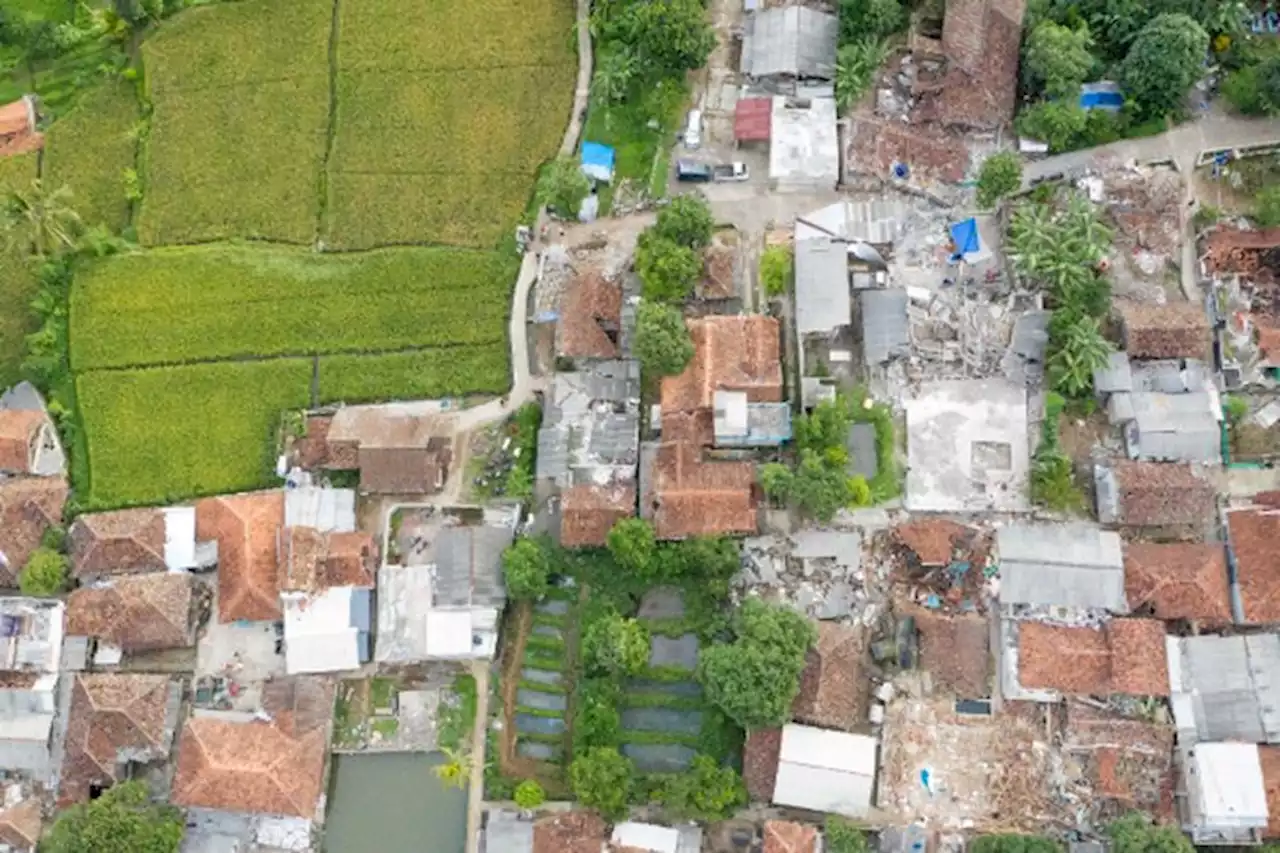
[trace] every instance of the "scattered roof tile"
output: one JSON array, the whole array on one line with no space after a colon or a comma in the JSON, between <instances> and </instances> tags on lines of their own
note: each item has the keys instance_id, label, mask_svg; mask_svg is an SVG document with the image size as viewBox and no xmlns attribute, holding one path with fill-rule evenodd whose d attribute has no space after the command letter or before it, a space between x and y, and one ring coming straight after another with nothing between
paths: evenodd
<instances>
[{"instance_id":1,"label":"scattered roof tile","mask_svg":"<svg viewBox=\"0 0 1280 853\"><path fill-rule=\"evenodd\" d=\"M166 520L162 508L140 508L82 515L75 520L67 534L73 572L80 577L166 570L165 556Z\"/></svg>"},{"instance_id":2,"label":"scattered roof tile","mask_svg":"<svg viewBox=\"0 0 1280 853\"><path fill-rule=\"evenodd\" d=\"M1117 485L1120 523L1131 526L1174 526L1203 524L1213 518L1216 502L1216 493L1211 483L1197 475L1190 464L1122 460L1111 463Z\"/></svg>"},{"instance_id":3,"label":"scattered roof tile","mask_svg":"<svg viewBox=\"0 0 1280 853\"><path fill-rule=\"evenodd\" d=\"M1260 263L1259 252L1280 246L1280 228L1253 230L1219 226L1206 237L1204 249L1206 264L1210 272L1250 274L1257 271Z\"/></svg>"},{"instance_id":4,"label":"scattered roof tile","mask_svg":"<svg viewBox=\"0 0 1280 853\"><path fill-rule=\"evenodd\" d=\"M190 574L184 573L155 573L117 579L108 586L81 587L69 595L66 613L67 635L93 637L127 651L141 651L192 646L194 642L191 620L193 583Z\"/></svg>"},{"instance_id":5,"label":"scattered roof tile","mask_svg":"<svg viewBox=\"0 0 1280 853\"><path fill-rule=\"evenodd\" d=\"M564 292L556 332L557 355L571 358L616 358L619 354L618 341L621 320L622 290L618 284L607 281L599 270L588 270L574 277Z\"/></svg>"},{"instance_id":6,"label":"scattered roof tile","mask_svg":"<svg viewBox=\"0 0 1280 853\"><path fill-rule=\"evenodd\" d=\"M43 410L9 409L0 409L0 471L18 474L31 473L31 464L34 444L38 441L43 427L50 423L48 415Z\"/></svg>"},{"instance_id":7,"label":"scattered roof tile","mask_svg":"<svg viewBox=\"0 0 1280 853\"><path fill-rule=\"evenodd\" d=\"M378 550L372 536L363 532L327 532L308 527L296 526L280 530L280 547L278 555L279 589L302 592L317 592L340 586L374 587Z\"/></svg>"},{"instance_id":8,"label":"scattered roof tile","mask_svg":"<svg viewBox=\"0 0 1280 853\"><path fill-rule=\"evenodd\" d=\"M765 822L763 830L763 853L815 853L818 848L818 832L815 826L780 820L770 820Z\"/></svg>"},{"instance_id":9,"label":"scattered roof tile","mask_svg":"<svg viewBox=\"0 0 1280 853\"><path fill-rule=\"evenodd\" d=\"M13 587L17 585L17 576L34 550L38 548L46 530L61 523L63 510L68 494L68 488L64 479L31 477L0 480L0 587Z\"/></svg>"},{"instance_id":10,"label":"scattered roof tile","mask_svg":"<svg viewBox=\"0 0 1280 853\"><path fill-rule=\"evenodd\" d=\"M755 479L754 464L746 461L709 461L703 459L703 448L711 443L711 412L703 411L696 414L679 413L663 416L663 440L657 451L653 469L652 493L644 498L652 503L655 532L661 539L676 539L699 535L711 535L755 532L757 524L753 486Z\"/></svg>"},{"instance_id":11,"label":"scattered roof tile","mask_svg":"<svg viewBox=\"0 0 1280 853\"><path fill-rule=\"evenodd\" d=\"M886 121L860 114L853 118L853 128L849 136L846 161L852 169L884 179L891 177L894 164L909 163L913 174L956 184L964 179L969 160L967 151L941 132L927 127L906 126L896 121Z\"/></svg>"},{"instance_id":12,"label":"scattered roof tile","mask_svg":"<svg viewBox=\"0 0 1280 853\"><path fill-rule=\"evenodd\" d=\"M931 674L935 681L962 697L978 698L990 696L991 661L990 652L990 629L987 620L975 614L952 615L919 609L913 613L920 636L920 665Z\"/></svg>"},{"instance_id":13,"label":"scattered roof tile","mask_svg":"<svg viewBox=\"0 0 1280 853\"><path fill-rule=\"evenodd\" d=\"M196 507L198 541L218 541L218 619L225 623L239 620L268 621L280 618L277 554L277 532L284 523L284 498L282 490L260 492L207 498L199 501Z\"/></svg>"},{"instance_id":14,"label":"scattered roof tile","mask_svg":"<svg viewBox=\"0 0 1280 853\"><path fill-rule=\"evenodd\" d=\"M1124 322L1126 350L1131 357L1160 359L1179 358L1205 358L1210 342L1210 324L1203 307L1193 303L1173 303L1161 305L1146 303L1124 303L1119 310Z\"/></svg>"},{"instance_id":15,"label":"scattered roof tile","mask_svg":"<svg viewBox=\"0 0 1280 853\"><path fill-rule=\"evenodd\" d=\"M1162 820L1171 820L1173 816L1173 793L1176 775L1173 760L1174 726L1116 715L1076 701L1068 701L1065 725L1062 734L1062 749L1077 759L1092 782L1093 790L1101 797L1115 801L1110 813L1120 813L1135 810L1145 811Z\"/></svg>"},{"instance_id":16,"label":"scattered roof tile","mask_svg":"<svg viewBox=\"0 0 1280 853\"><path fill-rule=\"evenodd\" d=\"M176 770L172 786L172 799L177 805L261 814L284 815L315 819L322 794L327 747L327 724L322 710L332 713L333 690L318 683L316 689L304 691L307 703L316 704L315 713L305 713L299 706L270 710L272 721L235 722L211 717L194 717L186 723L178 749Z\"/></svg>"},{"instance_id":17,"label":"scattered roof tile","mask_svg":"<svg viewBox=\"0 0 1280 853\"><path fill-rule=\"evenodd\" d=\"M793 716L800 721L825 728L850 730L865 719L868 708L869 681L865 670L866 636L860 629L822 621L818 626L818 642L808 653L805 667L801 675L799 691L792 706Z\"/></svg>"},{"instance_id":18,"label":"scattered roof tile","mask_svg":"<svg viewBox=\"0 0 1280 853\"><path fill-rule=\"evenodd\" d=\"M772 802L780 757L782 734L782 728L751 730L746 735L743 753L743 779L752 801L765 802Z\"/></svg>"},{"instance_id":19,"label":"scattered roof tile","mask_svg":"<svg viewBox=\"0 0 1280 853\"><path fill-rule=\"evenodd\" d=\"M1236 563L1237 582L1246 623L1263 624L1280 621L1280 552L1275 543L1280 540L1280 510L1262 507L1231 510L1227 515L1230 544Z\"/></svg>"},{"instance_id":20,"label":"scattered roof tile","mask_svg":"<svg viewBox=\"0 0 1280 853\"><path fill-rule=\"evenodd\" d=\"M968 527L950 519L930 518L900 524L892 530L896 539L916 556L922 566L944 566L952 561L956 542L972 530Z\"/></svg>"},{"instance_id":21,"label":"scattered roof tile","mask_svg":"<svg viewBox=\"0 0 1280 853\"><path fill-rule=\"evenodd\" d=\"M663 378L661 388L661 404L664 420L669 414L712 408L714 395L717 390L746 391L749 402L779 402L782 398L782 375L780 357L780 334L778 320L760 315L712 315L687 322L695 350L693 358L682 374Z\"/></svg>"},{"instance_id":22,"label":"scattered roof tile","mask_svg":"<svg viewBox=\"0 0 1280 853\"><path fill-rule=\"evenodd\" d=\"M1258 333L1257 338L1258 349L1266 366L1280 366L1280 326L1275 325L1273 319L1264 315L1254 314L1253 319Z\"/></svg>"},{"instance_id":23,"label":"scattered roof tile","mask_svg":"<svg viewBox=\"0 0 1280 853\"><path fill-rule=\"evenodd\" d=\"M41 802L37 797L30 796L0 811L0 843L7 844L16 851L35 849L39 841L43 824Z\"/></svg>"},{"instance_id":24,"label":"scattered roof tile","mask_svg":"<svg viewBox=\"0 0 1280 853\"><path fill-rule=\"evenodd\" d=\"M946 4L941 45L948 61L948 68L940 81L930 86L918 86L919 105L912 115L913 121L938 121L943 124L969 128L997 128L1012 119L1016 101L1016 80L1025 3L1021 0L951 0Z\"/></svg>"},{"instance_id":25,"label":"scattered roof tile","mask_svg":"<svg viewBox=\"0 0 1280 853\"><path fill-rule=\"evenodd\" d=\"M608 533L618 520L635 514L636 504L636 488L631 485L600 486L583 484L573 486L563 492L561 498L561 544L566 547L599 547L605 545Z\"/></svg>"},{"instance_id":26,"label":"scattered roof tile","mask_svg":"<svg viewBox=\"0 0 1280 853\"><path fill-rule=\"evenodd\" d=\"M119 772L130 762L141 763L162 760L168 756L176 708L170 709L171 693L175 693L167 676L128 674L75 674L73 682L67 726L59 800L63 804L88 801L92 785L108 786L120 779Z\"/></svg>"},{"instance_id":27,"label":"scattered roof tile","mask_svg":"<svg viewBox=\"0 0 1280 853\"><path fill-rule=\"evenodd\" d=\"M1232 618L1230 606L1225 548L1221 544L1199 543L1127 543L1124 549L1126 594L1131 612L1149 612L1157 618L1164 620L1194 620L1208 626L1231 624Z\"/></svg>"},{"instance_id":28,"label":"scattered roof tile","mask_svg":"<svg viewBox=\"0 0 1280 853\"><path fill-rule=\"evenodd\" d=\"M1059 626L1030 621L1020 623L1018 639L1019 682L1027 688L1056 690L1069 695L1103 695L1114 693L1133 695L1169 695L1164 625L1157 619L1112 619L1104 630Z\"/></svg>"},{"instance_id":29,"label":"scattered roof tile","mask_svg":"<svg viewBox=\"0 0 1280 853\"><path fill-rule=\"evenodd\" d=\"M735 276L737 252L736 248L728 245L715 244L704 250L703 276L696 289L698 297L705 300L728 299L737 295L737 286Z\"/></svg>"},{"instance_id":30,"label":"scattered roof tile","mask_svg":"<svg viewBox=\"0 0 1280 853\"><path fill-rule=\"evenodd\" d=\"M608 838L608 829L603 820L594 812L575 810L542 818L534 824L532 853L600 853L603 844Z\"/></svg>"}]
</instances>

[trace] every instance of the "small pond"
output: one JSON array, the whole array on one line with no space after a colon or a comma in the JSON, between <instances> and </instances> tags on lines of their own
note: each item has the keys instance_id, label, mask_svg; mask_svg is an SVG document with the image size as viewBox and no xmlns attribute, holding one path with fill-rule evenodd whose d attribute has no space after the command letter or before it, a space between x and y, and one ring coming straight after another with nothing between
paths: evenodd
<instances>
[{"instance_id":1,"label":"small pond","mask_svg":"<svg viewBox=\"0 0 1280 853\"><path fill-rule=\"evenodd\" d=\"M467 805L467 791L443 787L432 769L445 760L440 753L395 753L378 755L366 754L334 756L324 844L324 853L368 853L374 849L382 853L463 853L465 848Z\"/></svg>"}]
</instances>

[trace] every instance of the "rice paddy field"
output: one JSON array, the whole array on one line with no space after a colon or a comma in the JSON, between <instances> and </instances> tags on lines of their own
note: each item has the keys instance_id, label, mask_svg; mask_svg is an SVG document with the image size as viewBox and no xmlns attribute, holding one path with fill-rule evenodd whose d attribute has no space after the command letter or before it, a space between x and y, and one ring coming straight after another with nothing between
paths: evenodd
<instances>
[{"instance_id":1,"label":"rice paddy field","mask_svg":"<svg viewBox=\"0 0 1280 853\"><path fill-rule=\"evenodd\" d=\"M136 234L140 249L97 261L77 272L70 297L70 359L88 458L75 485L83 505L97 508L152 503L271 484L275 433L282 410L310 405L504 392L509 384L507 324L518 262L509 238L529 202L538 167L555 154L569 116L576 70L572 0L340 0L245 0L192 8L160 23L140 45L141 84L102 86L51 128L45 175L70 186L89 218ZM123 171L135 167L144 192L134 206L124 199Z\"/></svg>"},{"instance_id":2,"label":"rice paddy field","mask_svg":"<svg viewBox=\"0 0 1280 853\"><path fill-rule=\"evenodd\" d=\"M30 265L17 248L0 244L0 388L12 385L20 379L20 365L23 358L25 336L34 330L32 314L29 307L36 293L36 282ZM27 188L37 175L38 155L34 153L0 160L0 193Z\"/></svg>"}]
</instances>

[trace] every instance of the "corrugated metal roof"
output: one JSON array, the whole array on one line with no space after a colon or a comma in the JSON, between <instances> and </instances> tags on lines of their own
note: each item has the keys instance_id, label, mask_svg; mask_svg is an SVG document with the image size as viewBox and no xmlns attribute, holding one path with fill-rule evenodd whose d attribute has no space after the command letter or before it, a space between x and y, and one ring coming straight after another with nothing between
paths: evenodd
<instances>
[{"instance_id":1,"label":"corrugated metal roof","mask_svg":"<svg viewBox=\"0 0 1280 853\"><path fill-rule=\"evenodd\" d=\"M784 727L774 794L774 803L855 817L865 815L871 807L871 796L876 770L877 741L874 737L790 724Z\"/></svg>"},{"instance_id":2,"label":"corrugated metal roof","mask_svg":"<svg viewBox=\"0 0 1280 853\"><path fill-rule=\"evenodd\" d=\"M1247 636L1201 636L1170 639L1169 662L1172 702L1181 739L1204 741L1236 740L1273 743L1280 742L1280 637L1273 634Z\"/></svg>"},{"instance_id":3,"label":"corrugated metal roof","mask_svg":"<svg viewBox=\"0 0 1280 853\"><path fill-rule=\"evenodd\" d=\"M878 472L878 460L876 448L876 437L874 425L869 423L855 423L850 425L846 446L849 457L849 468L853 474L862 476L868 480L872 479Z\"/></svg>"},{"instance_id":4,"label":"corrugated metal roof","mask_svg":"<svg viewBox=\"0 0 1280 853\"><path fill-rule=\"evenodd\" d=\"M852 318L848 270L848 257L846 244L834 240L821 238L798 241L795 250L795 296L797 329L800 334L829 332L852 323Z\"/></svg>"},{"instance_id":5,"label":"corrugated metal roof","mask_svg":"<svg viewBox=\"0 0 1280 853\"><path fill-rule=\"evenodd\" d=\"M435 568L433 598L435 607L478 607L491 606L504 599L501 563L502 552L513 541L514 533L508 528L480 526L476 527L451 527L441 530L433 544Z\"/></svg>"},{"instance_id":6,"label":"corrugated metal roof","mask_svg":"<svg viewBox=\"0 0 1280 853\"><path fill-rule=\"evenodd\" d=\"M748 76L759 77L779 75L827 80L834 79L839 25L836 16L806 7L790 6L759 11L749 16L745 22L740 70Z\"/></svg>"},{"instance_id":7,"label":"corrugated metal roof","mask_svg":"<svg viewBox=\"0 0 1280 853\"><path fill-rule=\"evenodd\" d=\"M864 290L859 292L862 326L864 358L866 365L880 365L896 356L905 354L909 347L907 308L908 298L905 289L894 288Z\"/></svg>"},{"instance_id":8,"label":"corrugated metal roof","mask_svg":"<svg viewBox=\"0 0 1280 853\"><path fill-rule=\"evenodd\" d=\"M1266 827L1268 819L1267 796L1257 745L1252 743L1200 743L1191 751L1190 759L1196 783L1192 789L1197 795L1191 811L1209 827Z\"/></svg>"},{"instance_id":9,"label":"corrugated metal roof","mask_svg":"<svg viewBox=\"0 0 1280 853\"><path fill-rule=\"evenodd\" d=\"M877 200L873 201L844 201L831 204L797 218L796 225L796 240L801 240L824 236L836 237L853 242L859 241L878 245L893 244L904 231L904 220L910 209L908 205L898 200Z\"/></svg>"},{"instance_id":10,"label":"corrugated metal roof","mask_svg":"<svg viewBox=\"0 0 1280 853\"><path fill-rule=\"evenodd\" d=\"M999 529L997 536L1000 565L1000 599L1002 603L1098 609L1120 612L1127 612L1120 536L1116 533L1084 524L1016 524Z\"/></svg>"}]
</instances>

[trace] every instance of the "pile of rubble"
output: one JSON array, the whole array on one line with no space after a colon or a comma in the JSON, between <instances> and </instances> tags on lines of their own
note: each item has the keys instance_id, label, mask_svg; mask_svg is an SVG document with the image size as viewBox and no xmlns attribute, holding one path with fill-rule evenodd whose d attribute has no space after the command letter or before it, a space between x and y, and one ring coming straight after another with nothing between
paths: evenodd
<instances>
[{"instance_id":1,"label":"pile of rubble","mask_svg":"<svg viewBox=\"0 0 1280 853\"><path fill-rule=\"evenodd\" d=\"M985 377L998 374L1011 336L1018 299L1014 293L1002 295L961 287L932 292L925 300L912 299L908 306L909 330L913 355L907 366L907 377L913 381Z\"/></svg>"},{"instance_id":2,"label":"pile of rubble","mask_svg":"<svg viewBox=\"0 0 1280 853\"><path fill-rule=\"evenodd\" d=\"M742 570L734 579L735 591L741 594L751 593L793 604L798 609L815 619L848 621L869 626L874 625L885 611L885 601L876 591L878 577L869 577L862 564L863 550L862 535L856 531L824 531L807 529L796 532L789 537L763 536L745 539L743 549Z\"/></svg>"}]
</instances>

